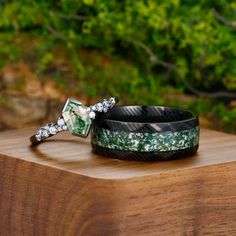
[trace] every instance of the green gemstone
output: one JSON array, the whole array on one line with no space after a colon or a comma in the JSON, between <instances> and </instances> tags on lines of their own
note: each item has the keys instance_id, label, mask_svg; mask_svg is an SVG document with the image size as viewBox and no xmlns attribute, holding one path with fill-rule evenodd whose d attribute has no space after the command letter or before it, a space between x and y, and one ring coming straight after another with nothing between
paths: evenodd
<instances>
[{"instance_id":1,"label":"green gemstone","mask_svg":"<svg viewBox=\"0 0 236 236\"><path fill-rule=\"evenodd\" d=\"M63 117L67 126L68 131L74 135L85 137L88 135L92 122L87 112L87 107L83 105L82 104L82 103L73 99L68 99L63 109L62 114Z\"/></svg>"}]
</instances>

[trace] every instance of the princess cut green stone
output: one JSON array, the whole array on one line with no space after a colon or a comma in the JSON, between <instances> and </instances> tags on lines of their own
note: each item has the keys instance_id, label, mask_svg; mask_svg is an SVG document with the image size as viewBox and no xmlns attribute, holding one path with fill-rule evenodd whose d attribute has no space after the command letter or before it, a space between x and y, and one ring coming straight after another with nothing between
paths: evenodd
<instances>
[{"instance_id":1,"label":"princess cut green stone","mask_svg":"<svg viewBox=\"0 0 236 236\"><path fill-rule=\"evenodd\" d=\"M63 109L62 114L63 117L67 126L68 131L74 135L85 137L88 135L92 122L87 111L87 107L85 106L80 102L73 99L68 99Z\"/></svg>"}]
</instances>

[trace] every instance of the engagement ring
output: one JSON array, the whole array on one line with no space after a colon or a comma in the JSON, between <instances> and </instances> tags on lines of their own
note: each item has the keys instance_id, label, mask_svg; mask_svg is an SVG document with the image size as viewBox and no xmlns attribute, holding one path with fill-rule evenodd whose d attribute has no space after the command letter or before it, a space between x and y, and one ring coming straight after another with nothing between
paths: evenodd
<instances>
[{"instance_id":1,"label":"engagement ring","mask_svg":"<svg viewBox=\"0 0 236 236\"><path fill-rule=\"evenodd\" d=\"M89 133L91 127L92 121L98 113L106 113L110 109L118 102L118 98L114 97L109 98L111 99L106 99L96 104L92 105L88 107L84 105L79 101L74 99L68 99L63 108L62 112L62 116L60 116L56 122L49 123L39 129L36 134L30 137L31 144L36 144L51 136L63 131L68 131L72 134L82 137L87 137Z\"/></svg>"}]
</instances>

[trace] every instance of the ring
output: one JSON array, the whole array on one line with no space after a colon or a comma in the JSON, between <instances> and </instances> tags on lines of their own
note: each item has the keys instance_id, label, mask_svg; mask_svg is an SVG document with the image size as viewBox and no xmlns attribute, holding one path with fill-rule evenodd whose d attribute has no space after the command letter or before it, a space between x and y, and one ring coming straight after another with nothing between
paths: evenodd
<instances>
[{"instance_id":1,"label":"ring","mask_svg":"<svg viewBox=\"0 0 236 236\"><path fill-rule=\"evenodd\" d=\"M199 135L200 129L198 116L191 112L179 108L158 106L121 106L119 107L115 107L109 112L98 117L93 121L91 141L94 152L103 156L125 160L147 161L164 160L177 159L193 155L197 151L199 144Z\"/></svg>"},{"instance_id":2,"label":"ring","mask_svg":"<svg viewBox=\"0 0 236 236\"><path fill-rule=\"evenodd\" d=\"M96 104L92 105L88 107L84 105L79 101L74 99L69 98L66 102L62 111L62 115L58 118L57 122L52 122L47 124L39 129L36 134L30 137L31 144L36 144L51 136L63 131L69 131L71 134L86 138L88 136L91 126L92 122L99 113L105 113L115 105L118 101L118 97L111 97L110 99L106 99Z\"/></svg>"}]
</instances>

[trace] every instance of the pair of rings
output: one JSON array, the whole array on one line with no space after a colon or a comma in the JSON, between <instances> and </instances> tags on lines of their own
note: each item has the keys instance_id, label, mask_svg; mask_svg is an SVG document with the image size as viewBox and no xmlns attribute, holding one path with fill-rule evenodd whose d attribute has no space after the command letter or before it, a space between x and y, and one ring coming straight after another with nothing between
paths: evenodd
<instances>
[{"instance_id":1,"label":"pair of rings","mask_svg":"<svg viewBox=\"0 0 236 236\"><path fill-rule=\"evenodd\" d=\"M56 123L50 123L40 128L37 133L30 138L32 144L36 144L51 136L63 131L67 130L74 135L86 138L91 128L91 141L93 152L103 156L126 160L152 161L159 160L167 160L180 158L192 155L196 153L199 146L199 132L200 132L198 116L191 112L178 108L159 106L114 106L118 102L118 98L112 97L89 107L85 106L80 102L72 99L68 99L63 109L62 114Z\"/></svg>"}]
</instances>

